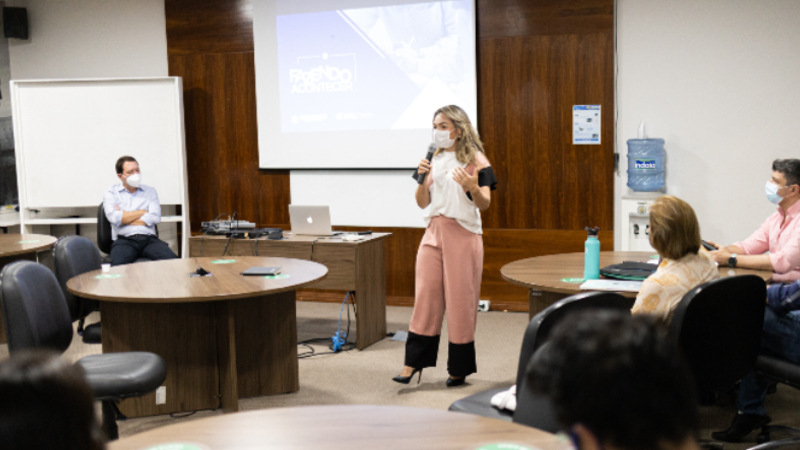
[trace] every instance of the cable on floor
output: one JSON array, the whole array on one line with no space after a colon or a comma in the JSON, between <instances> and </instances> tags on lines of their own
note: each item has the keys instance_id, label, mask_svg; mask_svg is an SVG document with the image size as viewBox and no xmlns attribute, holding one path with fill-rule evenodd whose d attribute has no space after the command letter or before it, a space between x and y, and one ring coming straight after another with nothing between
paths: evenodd
<instances>
[{"instance_id":1,"label":"cable on floor","mask_svg":"<svg viewBox=\"0 0 800 450\"><path fill-rule=\"evenodd\" d=\"M306 351L298 354L298 359L303 359L316 356L327 355L338 353L345 351L349 351L356 348L356 342L347 342L350 332L351 324L350 305L348 301L354 298L354 292L347 292L340 311L340 319L336 334L330 338L313 338L298 342L298 346L306 347ZM310 345L315 342L330 342L327 348L331 351L321 353L317 353L315 348ZM342 339L340 330L345 304L348 313L347 318L347 331ZM338 336L342 341L337 349L334 339ZM356 309L354 299L352 303L354 314L356 314Z\"/></svg>"}]
</instances>

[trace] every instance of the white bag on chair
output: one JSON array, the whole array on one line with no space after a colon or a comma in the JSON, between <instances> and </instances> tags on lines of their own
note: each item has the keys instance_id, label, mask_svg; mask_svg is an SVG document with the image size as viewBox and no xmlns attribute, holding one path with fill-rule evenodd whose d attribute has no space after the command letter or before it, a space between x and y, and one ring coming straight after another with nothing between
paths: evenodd
<instances>
[{"instance_id":1,"label":"white bag on chair","mask_svg":"<svg viewBox=\"0 0 800 450\"><path fill-rule=\"evenodd\" d=\"M517 403L516 398L516 384L509 389L509 390L501 392L493 396L491 400L491 404L498 409L503 410L515 411Z\"/></svg>"}]
</instances>

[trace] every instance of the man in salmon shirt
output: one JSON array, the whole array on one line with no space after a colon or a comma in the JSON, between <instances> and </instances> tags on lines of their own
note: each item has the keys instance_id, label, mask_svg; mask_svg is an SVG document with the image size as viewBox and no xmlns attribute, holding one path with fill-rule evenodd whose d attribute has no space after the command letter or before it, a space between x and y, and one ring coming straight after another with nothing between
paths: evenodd
<instances>
[{"instance_id":1,"label":"man in salmon shirt","mask_svg":"<svg viewBox=\"0 0 800 450\"><path fill-rule=\"evenodd\" d=\"M793 302L793 293L785 283L796 282L800 277L800 199L800 159L780 159L773 162L771 179L767 182L765 188L767 199L778 206L777 211L767 218L760 228L745 241L710 252L719 265L770 271L774 272L768 294L761 345L761 351L800 364L800 355L796 349L800 340L800 310L795 307L789 308L784 305ZM764 406L770 380L752 370L740 383L737 402L738 412L728 430L711 433L714 439L736 443L752 431L765 425L771 421Z\"/></svg>"},{"instance_id":2,"label":"man in salmon shirt","mask_svg":"<svg viewBox=\"0 0 800 450\"><path fill-rule=\"evenodd\" d=\"M800 210L800 159L778 159L773 162L771 179L766 183L765 189L768 200L778 205L777 211L767 218L760 228L744 241L722 248L714 244L719 249L711 253L720 266L725 266L770 271L774 272L772 282L789 283L800 279L800 222Z\"/></svg>"}]
</instances>

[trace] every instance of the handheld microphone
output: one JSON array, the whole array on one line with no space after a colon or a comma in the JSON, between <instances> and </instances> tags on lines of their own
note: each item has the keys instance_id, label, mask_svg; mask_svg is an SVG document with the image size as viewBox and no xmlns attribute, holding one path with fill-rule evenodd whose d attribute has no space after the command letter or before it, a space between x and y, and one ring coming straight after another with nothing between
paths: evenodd
<instances>
[{"instance_id":1,"label":"handheld microphone","mask_svg":"<svg viewBox=\"0 0 800 450\"><path fill-rule=\"evenodd\" d=\"M431 143L428 149L428 152L425 159L429 162L432 160L433 155L438 147L433 143ZM418 182L421 186L424 183L426 175L429 173L427 172L420 175L418 175Z\"/></svg>"}]
</instances>

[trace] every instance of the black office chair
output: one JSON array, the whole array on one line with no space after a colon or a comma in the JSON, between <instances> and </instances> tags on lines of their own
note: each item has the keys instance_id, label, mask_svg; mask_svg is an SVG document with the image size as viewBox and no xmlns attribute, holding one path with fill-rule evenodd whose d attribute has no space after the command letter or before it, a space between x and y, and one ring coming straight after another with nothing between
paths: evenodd
<instances>
[{"instance_id":1,"label":"black office chair","mask_svg":"<svg viewBox=\"0 0 800 450\"><path fill-rule=\"evenodd\" d=\"M101 324L98 322L84 327L85 318L94 311L98 310L98 301L80 298L69 292L66 287L68 280L74 277L90 271L102 269L102 257L95 244L85 237L77 236L66 236L58 239L53 249L55 274L67 303L72 322L78 321L78 334L82 336L83 342L94 344L101 343Z\"/></svg>"},{"instance_id":2,"label":"black office chair","mask_svg":"<svg viewBox=\"0 0 800 450\"><path fill-rule=\"evenodd\" d=\"M695 287L686 294L676 308L668 331L681 350L693 374L700 398L712 396L724 389L730 388L754 368L759 351L765 310L766 288L764 280L755 275L743 275L714 280ZM721 444L706 440L704 447L721 448Z\"/></svg>"},{"instance_id":3,"label":"black office chair","mask_svg":"<svg viewBox=\"0 0 800 450\"><path fill-rule=\"evenodd\" d=\"M0 273L0 299L8 341L8 348L11 353L28 349L50 349L61 352L65 351L71 343L73 334L69 311L57 280L51 271L44 266L30 261L19 261L8 265ZM143 352L125 352L87 356L77 362L86 373L87 380L93 391L95 399L102 402L103 428L110 441L118 438L118 429L116 423L116 402L125 398L144 395L157 389L166 379L167 370L164 360L156 354Z\"/></svg>"},{"instance_id":4,"label":"black office chair","mask_svg":"<svg viewBox=\"0 0 800 450\"><path fill-rule=\"evenodd\" d=\"M524 425L540 429L552 433L556 433L562 430L556 419L554 409L550 400L547 396L536 393L527 387L527 379L533 367L537 365L539 359L551 344L544 342L533 354L523 370L522 380L517 386L517 406L513 416L513 422Z\"/></svg>"},{"instance_id":5,"label":"black office chair","mask_svg":"<svg viewBox=\"0 0 800 450\"><path fill-rule=\"evenodd\" d=\"M766 287L764 280L754 275L744 275L714 280L695 287L686 294L676 308L668 331L682 351L693 373L699 394L715 392L732 386L754 368L759 351L765 309Z\"/></svg>"},{"instance_id":6,"label":"black office chair","mask_svg":"<svg viewBox=\"0 0 800 450\"><path fill-rule=\"evenodd\" d=\"M755 370L759 373L770 378L774 381L785 384L800 390L800 365L785 360L774 356L766 355L763 354L758 356L755 366ZM783 448L796 448L800 447L800 429L792 427L777 425L769 425L762 427L761 431L757 436L757 442L762 445L759 445L748 450L767 450ZM790 435L790 438L769 442L773 431L781 432Z\"/></svg>"},{"instance_id":7,"label":"black office chair","mask_svg":"<svg viewBox=\"0 0 800 450\"><path fill-rule=\"evenodd\" d=\"M106 256L102 258L102 263L110 263L110 253L113 242L113 238L111 225L105 213L104 207L104 203L101 202L97 211L97 246ZM139 257L135 262L147 262L152 260L144 257ZM158 236L158 228L156 225L156 236Z\"/></svg>"},{"instance_id":8,"label":"black office chair","mask_svg":"<svg viewBox=\"0 0 800 450\"><path fill-rule=\"evenodd\" d=\"M532 318L524 334L519 358L516 382L517 390L517 412L521 406L535 411L538 400L532 397L525 406L525 400L520 398L520 392L528 362L537 349L545 342L553 326L566 315L574 311L590 308L596 308L631 309L635 299L624 297L616 293L604 292L586 292L567 297L555 303L539 313ZM491 398L498 393L508 390L509 388L486 390L456 401L449 407L450 411L462 412L507 421L516 421L516 414L510 411L497 409L491 405Z\"/></svg>"}]
</instances>

